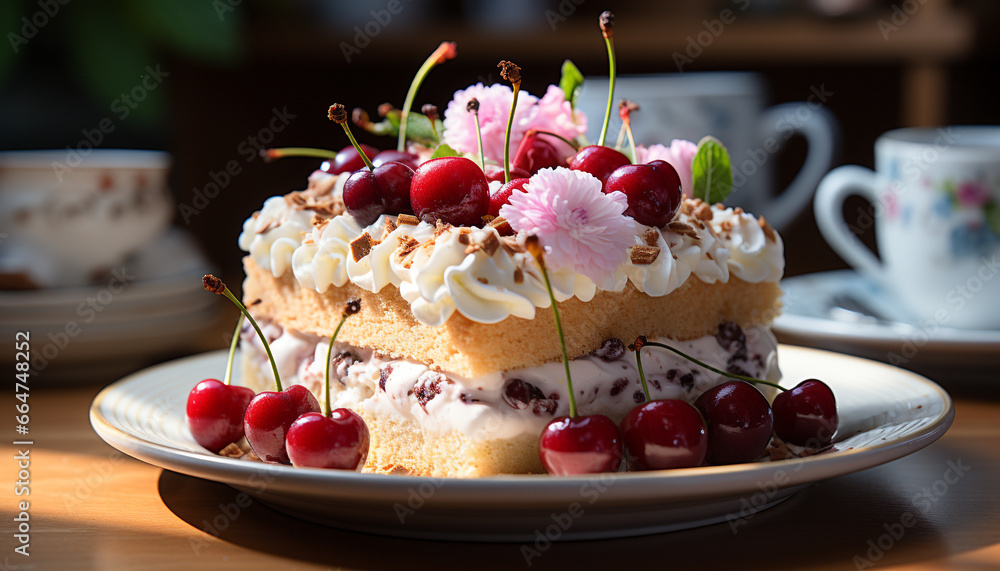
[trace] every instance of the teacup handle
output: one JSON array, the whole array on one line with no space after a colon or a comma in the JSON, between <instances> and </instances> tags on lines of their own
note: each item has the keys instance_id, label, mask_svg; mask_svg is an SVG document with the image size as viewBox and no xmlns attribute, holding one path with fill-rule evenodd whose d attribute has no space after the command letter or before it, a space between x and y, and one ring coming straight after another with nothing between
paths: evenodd
<instances>
[{"instance_id":1,"label":"teacup handle","mask_svg":"<svg viewBox=\"0 0 1000 571\"><path fill-rule=\"evenodd\" d=\"M818 227L828 243L845 261L867 277L881 284L886 284L886 272L881 262L850 228L843 217L843 204L850 195L857 194L876 205L880 202L877 193L879 177L873 170L858 166L849 165L836 168L824 177L817 190L814 202L814 212Z\"/></svg>"},{"instance_id":2,"label":"teacup handle","mask_svg":"<svg viewBox=\"0 0 1000 571\"><path fill-rule=\"evenodd\" d=\"M763 136L762 142L772 138L776 139L779 150L794 132L801 135L807 140L808 150L802 167L786 189L760 211L772 225L780 229L786 228L808 205L821 178L832 166L839 148L839 127L835 116L822 104L809 102L779 104L764 111L761 120ZM799 112L805 108L808 112L804 120L800 118Z\"/></svg>"}]
</instances>

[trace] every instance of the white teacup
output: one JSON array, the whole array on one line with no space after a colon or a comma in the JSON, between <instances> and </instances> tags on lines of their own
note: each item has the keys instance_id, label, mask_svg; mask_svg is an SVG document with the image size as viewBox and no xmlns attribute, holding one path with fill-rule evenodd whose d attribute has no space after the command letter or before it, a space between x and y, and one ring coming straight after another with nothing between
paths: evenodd
<instances>
[{"instance_id":1,"label":"white teacup","mask_svg":"<svg viewBox=\"0 0 1000 571\"><path fill-rule=\"evenodd\" d=\"M0 153L0 231L6 234L0 242L0 273L17 277L25 283L41 287L74 286L89 284L95 273L108 271L123 263L126 257L163 233L172 217L171 201L165 183L171 157L165 152L126 150L94 150L76 161L69 161L66 151L13 151Z\"/></svg>"},{"instance_id":2,"label":"white teacup","mask_svg":"<svg viewBox=\"0 0 1000 571\"><path fill-rule=\"evenodd\" d=\"M802 211L807 208L819 181L832 166L838 149L839 131L835 118L822 103L830 94L821 86L815 86L803 94L807 101L782 104L767 108L767 94L764 81L760 75L748 72L705 72L676 74L617 76L615 102L625 97L641 106L631 123L636 144L661 144L669 146L672 139L687 139L696 143L706 135L713 135L726 145L731 157L734 179L734 190L726 202L763 216L781 231ZM784 144L795 134L803 135L808 142L808 153L798 174L783 192L776 194L773 182L773 167ZM602 126L607 101L608 77L587 77L577 105L588 114L588 139L596 141ZM621 124L617 112L612 112L606 144L614 144Z\"/></svg>"},{"instance_id":3,"label":"white teacup","mask_svg":"<svg viewBox=\"0 0 1000 571\"><path fill-rule=\"evenodd\" d=\"M1000 126L969 126L920 129L898 129L881 135L875 145L876 172L857 166L844 166L831 171L821 183L814 202L817 223L827 241L851 266L899 297L917 318L955 327L1000 329ZM874 221L863 210L851 226L843 218L843 203L850 194L859 194L874 204ZM875 224L880 260L854 234Z\"/></svg>"}]
</instances>

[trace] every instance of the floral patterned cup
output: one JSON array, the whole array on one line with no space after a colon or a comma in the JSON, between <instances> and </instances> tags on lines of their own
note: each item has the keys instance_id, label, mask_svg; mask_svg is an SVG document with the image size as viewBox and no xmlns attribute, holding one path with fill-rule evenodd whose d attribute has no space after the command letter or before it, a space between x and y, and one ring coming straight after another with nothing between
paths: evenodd
<instances>
[{"instance_id":1,"label":"floral patterned cup","mask_svg":"<svg viewBox=\"0 0 1000 571\"><path fill-rule=\"evenodd\" d=\"M897 296L910 308L915 317L939 325L968 328L1000 329L1000 126L971 126L930 129L900 129L884 133L875 143L876 173L859 166L843 166L832 171L821 181L814 204L817 223L827 241L850 265ZM852 194L859 194L874 203L874 218L861 210L854 224L847 224L842 214L845 199ZM880 260L856 236L874 224Z\"/></svg>"}]
</instances>

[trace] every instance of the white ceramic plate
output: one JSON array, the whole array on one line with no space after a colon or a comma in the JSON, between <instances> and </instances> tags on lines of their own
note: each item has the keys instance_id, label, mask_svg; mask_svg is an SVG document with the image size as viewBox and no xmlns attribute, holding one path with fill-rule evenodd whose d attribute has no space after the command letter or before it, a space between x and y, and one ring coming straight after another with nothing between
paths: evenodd
<instances>
[{"instance_id":1,"label":"white ceramic plate","mask_svg":"<svg viewBox=\"0 0 1000 571\"><path fill-rule=\"evenodd\" d=\"M924 322L911 318L895 299L880 287L850 270L806 274L781 281L783 292L784 313L775 320L773 329L781 341L843 351L907 367L947 367L956 369L997 368L1000 363L1000 331L949 328L946 323ZM846 295L861 302L881 313L885 320L865 319L858 315L831 307L836 295Z\"/></svg>"},{"instance_id":2,"label":"white ceramic plate","mask_svg":"<svg viewBox=\"0 0 1000 571\"><path fill-rule=\"evenodd\" d=\"M485 541L535 541L537 531L564 539L608 538L665 532L741 518L782 501L809 483L872 467L915 452L942 436L955 417L950 397L939 386L921 376L883 364L812 349L784 346L779 350L786 386L819 375L835 390L841 421L837 441L829 452L803 459L714 467L582 477L509 476L474 479L438 479L297 468L235 460L209 454L193 441L183 419L188 390L205 377L220 377L225 368L225 352L206 353L140 371L109 386L96 397L89 413L94 430L109 444L138 459L174 471L221 482L250 493L275 509L311 521L346 529L407 537Z\"/></svg>"}]
</instances>

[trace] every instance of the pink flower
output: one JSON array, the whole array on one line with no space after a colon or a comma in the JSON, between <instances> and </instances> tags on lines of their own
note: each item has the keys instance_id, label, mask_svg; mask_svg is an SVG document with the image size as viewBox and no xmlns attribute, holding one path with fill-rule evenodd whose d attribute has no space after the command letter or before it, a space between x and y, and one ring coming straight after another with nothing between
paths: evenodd
<instances>
[{"instance_id":1,"label":"pink flower","mask_svg":"<svg viewBox=\"0 0 1000 571\"><path fill-rule=\"evenodd\" d=\"M487 159L503 164L504 142L507 123L514 92L509 86L498 84L487 86L479 83L464 90L457 91L445 110L443 123L445 130L443 142L460 152L478 154L478 142L474 114L467 110L468 101L474 97L480 101L479 118L483 142L483 153ZM523 90L519 95L511 137L511 157L527 129L525 125L538 99Z\"/></svg>"},{"instance_id":2,"label":"pink flower","mask_svg":"<svg viewBox=\"0 0 1000 571\"><path fill-rule=\"evenodd\" d=\"M647 163L656 160L662 160L670 164L677 172L681 181L683 194L688 197L692 197L692 163L697 150L697 145L687 140L673 139L669 148L659 144L652 145L647 148L642 145L636 146L637 164Z\"/></svg>"},{"instance_id":3,"label":"pink flower","mask_svg":"<svg viewBox=\"0 0 1000 571\"><path fill-rule=\"evenodd\" d=\"M533 129L552 132L571 140L587 132L587 115L578 109L574 115L571 105L565 98L563 90L555 85L549 85L545 94L532 109L525 125L525 130ZM574 153L572 148L559 140L552 137L545 137L546 141L551 142L564 157Z\"/></svg>"},{"instance_id":4,"label":"pink flower","mask_svg":"<svg viewBox=\"0 0 1000 571\"><path fill-rule=\"evenodd\" d=\"M553 268L564 267L589 277L600 285L613 281L614 273L625 260L628 250L634 243L634 221L623 214L627 207L627 199L622 192L603 193L601 181L586 172L559 167L542 169L532 176L522 192L512 193L508 204L501 207L500 215L507 220L515 231L536 235L545 249L547 264Z\"/></svg>"},{"instance_id":5,"label":"pink flower","mask_svg":"<svg viewBox=\"0 0 1000 571\"><path fill-rule=\"evenodd\" d=\"M971 181L961 183L958 187L956 193L958 202L964 207L971 208L978 208L987 203L990 199L990 193L988 188L983 184Z\"/></svg>"}]
</instances>

